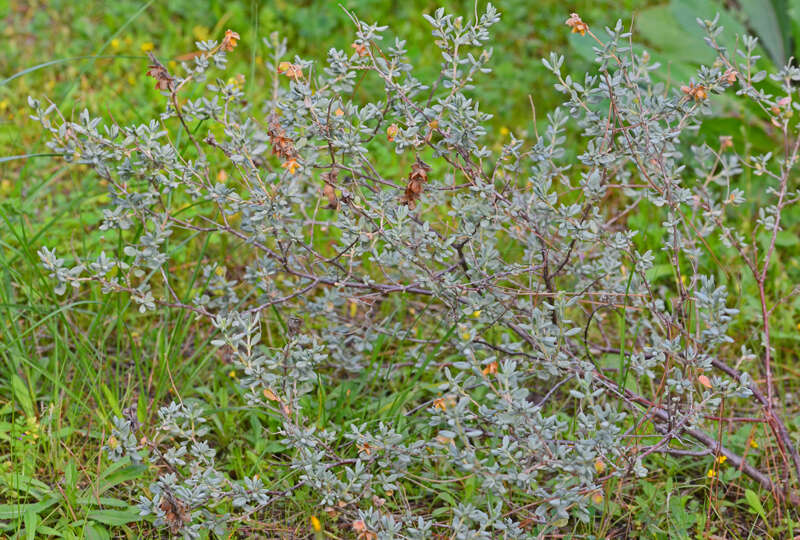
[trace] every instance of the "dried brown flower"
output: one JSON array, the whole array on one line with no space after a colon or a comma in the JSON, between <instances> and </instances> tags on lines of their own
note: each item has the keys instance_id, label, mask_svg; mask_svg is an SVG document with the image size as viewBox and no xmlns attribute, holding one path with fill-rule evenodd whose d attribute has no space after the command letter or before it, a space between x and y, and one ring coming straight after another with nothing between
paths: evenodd
<instances>
[{"instance_id":1,"label":"dried brown flower","mask_svg":"<svg viewBox=\"0 0 800 540\"><path fill-rule=\"evenodd\" d=\"M236 46L239 39L240 39L240 35L232 30L228 29L225 34L221 43L221 48L226 51L233 51Z\"/></svg>"},{"instance_id":2,"label":"dried brown flower","mask_svg":"<svg viewBox=\"0 0 800 540\"><path fill-rule=\"evenodd\" d=\"M302 68L298 65L283 61L278 66L278 72L285 75L290 78L296 80L303 78Z\"/></svg>"},{"instance_id":3,"label":"dried brown flower","mask_svg":"<svg viewBox=\"0 0 800 540\"><path fill-rule=\"evenodd\" d=\"M410 209L415 209L417 201L423 191L424 185L428 178L428 172L431 167L418 158L412 167L404 194L400 200L401 204L407 204Z\"/></svg>"},{"instance_id":4,"label":"dried brown flower","mask_svg":"<svg viewBox=\"0 0 800 540\"><path fill-rule=\"evenodd\" d=\"M583 37L589 29L587 24L581 20L580 16L576 13L572 13L568 19L565 22L566 25L572 28L572 33L580 33Z\"/></svg>"},{"instance_id":5,"label":"dried brown flower","mask_svg":"<svg viewBox=\"0 0 800 540\"><path fill-rule=\"evenodd\" d=\"M160 90L173 91L176 85L175 80L169 73L165 66L158 61L152 53L147 53L151 63L148 67L146 74L156 79L155 89L156 88Z\"/></svg>"},{"instance_id":6,"label":"dried brown flower","mask_svg":"<svg viewBox=\"0 0 800 540\"><path fill-rule=\"evenodd\" d=\"M696 101L700 101L704 100L708 97L707 90L704 86L700 85L695 85L694 83L690 83L690 85L681 87L681 91L685 93L688 96Z\"/></svg>"},{"instance_id":7,"label":"dried brown flower","mask_svg":"<svg viewBox=\"0 0 800 540\"><path fill-rule=\"evenodd\" d=\"M350 46L355 50L359 57L363 57L367 55L368 54L367 45L361 42L355 42Z\"/></svg>"},{"instance_id":8,"label":"dried brown flower","mask_svg":"<svg viewBox=\"0 0 800 540\"><path fill-rule=\"evenodd\" d=\"M386 129L387 136L388 142L392 142L396 139L395 138L399 131L398 125L393 123Z\"/></svg>"},{"instance_id":9,"label":"dried brown flower","mask_svg":"<svg viewBox=\"0 0 800 540\"><path fill-rule=\"evenodd\" d=\"M338 174L336 170L332 170L332 171L324 173L321 176L325 183L322 192L323 196L327 198L328 204L327 208L332 209L338 209L339 205L339 202L335 192L335 185Z\"/></svg>"},{"instance_id":10,"label":"dried brown flower","mask_svg":"<svg viewBox=\"0 0 800 540\"><path fill-rule=\"evenodd\" d=\"M188 506L183 502L177 499L170 493L165 493L159 507L165 514L164 518L172 534L177 534L183 527L183 526L191 521L191 515Z\"/></svg>"}]
</instances>

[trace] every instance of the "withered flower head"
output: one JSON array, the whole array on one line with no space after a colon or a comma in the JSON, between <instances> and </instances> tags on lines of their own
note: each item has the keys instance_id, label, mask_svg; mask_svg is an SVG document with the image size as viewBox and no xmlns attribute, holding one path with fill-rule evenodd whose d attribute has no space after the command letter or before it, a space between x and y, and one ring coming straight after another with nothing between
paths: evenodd
<instances>
[{"instance_id":1,"label":"withered flower head","mask_svg":"<svg viewBox=\"0 0 800 540\"><path fill-rule=\"evenodd\" d=\"M410 209L414 209L419 198L423 191L424 183L428 178L428 172L431 167L418 158L412 166L411 172L409 174L409 180L405 189L404 195L400 199L401 204L407 204Z\"/></svg>"},{"instance_id":2,"label":"withered flower head","mask_svg":"<svg viewBox=\"0 0 800 540\"><path fill-rule=\"evenodd\" d=\"M268 135L272 146L272 154L277 156L282 159L292 161L298 156L292 140L287 135L275 116L272 116L269 121Z\"/></svg>"},{"instance_id":3,"label":"withered flower head","mask_svg":"<svg viewBox=\"0 0 800 540\"><path fill-rule=\"evenodd\" d=\"M223 38L221 45L222 49L229 52L234 50L240 37L238 33L231 30L227 29Z\"/></svg>"},{"instance_id":4,"label":"withered flower head","mask_svg":"<svg viewBox=\"0 0 800 540\"><path fill-rule=\"evenodd\" d=\"M176 534L187 524L191 521L191 515L189 507L182 501L177 499L170 493L166 493L162 498L160 505L161 512L164 512L164 518L172 534Z\"/></svg>"},{"instance_id":5,"label":"withered flower head","mask_svg":"<svg viewBox=\"0 0 800 540\"><path fill-rule=\"evenodd\" d=\"M321 176L325 183L322 192L324 197L326 197L328 201L327 209L338 209L339 203L335 190L335 184L337 180L338 173L336 169L325 173L324 172Z\"/></svg>"},{"instance_id":6,"label":"withered flower head","mask_svg":"<svg viewBox=\"0 0 800 540\"><path fill-rule=\"evenodd\" d=\"M397 124L391 124L391 125L387 127L386 131L387 135L388 142L392 142L396 139L395 138L399 131Z\"/></svg>"},{"instance_id":7,"label":"withered flower head","mask_svg":"<svg viewBox=\"0 0 800 540\"><path fill-rule=\"evenodd\" d=\"M708 97L707 90L704 86L700 85L695 85L694 83L690 83L690 85L686 86L681 86L681 91L691 98L695 101L700 101L704 100Z\"/></svg>"},{"instance_id":8,"label":"withered flower head","mask_svg":"<svg viewBox=\"0 0 800 540\"><path fill-rule=\"evenodd\" d=\"M152 53L148 53L151 63L148 67L147 75L156 79L155 89L156 88L160 90L172 91L175 87L175 80L169 73L165 66L158 61Z\"/></svg>"},{"instance_id":9,"label":"withered flower head","mask_svg":"<svg viewBox=\"0 0 800 540\"><path fill-rule=\"evenodd\" d=\"M363 57L367 55L368 51L367 50L367 45L362 42L355 42L350 46L355 50L359 57Z\"/></svg>"},{"instance_id":10,"label":"withered flower head","mask_svg":"<svg viewBox=\"0 0 800 540\"><path fill-rule=\"evenodd\" d=\"M572 13L568 19L565 22L566 25L572 28L572 33L579 33L583 36L585 35L589 28L587 24L581 20L580 16L576 13Z\"/></svg>"},{"instance_id":11,"label":"withered flower head","mask_svg":"<svg viewBox=\"0 0 800 540\"><path fill-rule=\"evenodd\" d=\"M278 68L278 72L285 75L290 78L296 80L303 78L303 75L301 66L284 61L279 64Z\"/></svg>"}]
</instances>

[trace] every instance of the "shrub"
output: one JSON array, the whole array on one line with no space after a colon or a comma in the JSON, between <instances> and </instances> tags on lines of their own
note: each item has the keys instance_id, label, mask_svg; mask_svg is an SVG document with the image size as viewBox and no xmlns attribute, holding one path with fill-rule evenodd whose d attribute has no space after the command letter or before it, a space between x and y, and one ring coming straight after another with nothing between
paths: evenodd
<instances>
[{"instance_id":1,"label":"shrub","mask_svg":"<svg viewBox=\"0 0 800 540\"><path fill-rule=\"evenodd\" d=\"M108 184L111 201L100 229L118 232L121 252L92 254L68 264L47 247L39 252L61 295L88 282L130 297L142 313L162 308L189 311L216 333L213 343L235 363L237 392L247 409L271 418L276 431L262 434L280 445L293 472L288 479L232 478L215 467L215 455L201 402L181 401L159 408L157 425L118 419L107 447L110 459L146 460L160 471L139 506L158 525L190 539L284 505L300 490L360 538L392 537L521 538L574 518L588 521L613 479L648 475L648 461L654 454L707 455L727 460L781 502L793 501L800 457L776 406L769 316L777 301L769 284L783 212L800 198L789 186L798 156L793 86L800 72L790 65L769 76L782 86L782 96L768 95L757 86L766 75L755 70L756 40L744 37L737 63L719 43L717 21L701 21L719 58L678 89L651 81L651 72L663 69L635 50L621 22L600 37L574 14L566 24L596 43L596 70L579 80L563 75L564 58L554 54L544 61L566 102L547 116L546 126L528 141L511 134L501 149L485 147L487 113L482 111L474 78L492 68L490 29L501 17L491 4L473 21L438 11L426 16L443 61L436 81L417 81L402 39L386 40L387 28L352 17L355 36L351 51L330 50L325 66L286 56L286 42L269 36L272 98L263 103L250 103L235 80L210 79L236 45L239 36L229 30L221 42L199 42L199 53L176 74L152 57L148 72L166 100L163 115L138 125L105 124L84 110L74 122L35 98L29 104L51 138L48 147L68 161L89 165ZM772 155L752 155L728 137L713 147L701 135L715 95L733 93L756 104L786 143ZM413 391L378 401L371 422L319 425L314 416L322 387L370 369L380 386L402 379ZM736 347L730 328L738 320L718 257L722 251L739 257L759 291L761 344L754 350ZM776 475L721 440L723 408L767 424L790 474ZM745 170L762 177L769 202L758 205L758 220L748 229L740 223L754 203L736 185ZM646 209L664 241L656 252L636 244L642 228L627 218L636 209ZM406 361L380 360L378 350L386 341ZM764 382L757 384L746 368L759 361ZM451 485L461 500L439 489Z\"/></svg>"}]
</instances>

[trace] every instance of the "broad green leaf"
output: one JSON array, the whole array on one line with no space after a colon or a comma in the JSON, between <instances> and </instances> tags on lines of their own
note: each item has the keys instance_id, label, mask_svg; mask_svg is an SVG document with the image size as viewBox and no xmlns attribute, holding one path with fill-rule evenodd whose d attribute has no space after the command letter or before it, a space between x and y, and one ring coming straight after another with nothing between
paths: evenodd
<instances>
[{"instance_id":1,"label":"broad green leaf","mask_svg":"<svg viewBox=\"0 0 800 540\"><path fill-rule=\"evenodd\" d=\"M104 471L99 480L99 486L96 494L99 495L119 484L139 477L147 468L143 465L133 465L126 459L112 465Z\"/></svg>"},{"instance_id":2,"label":"broad green leaf","mask_svg":"<svg viewBox=\"0 0 800 540\"><path fill-rule=\"evenodd\" d=\"M33 510L29 508L24 515L25 535L27 540L34 540L36 536L36 532L39 519L38 513Z\"/></svg>"},{"instance_id":3,"label":"broad green leaf","mask_svg":"<svg viewBox=\"0 0 800 540\"><path fill-rule=\"evenodd\" d=\"M659 5L644 10L635 18L635 35L644 40L657 51L662 52L671 66L676 61L696 65L701 63L708 64L714 61L715 55L713 50L709 47L693 33L689 33L680 26L673 15L671 8L667 5Z\"/></svg>"},{"instance_id":4,"label":"broad green leaf","mask_svg":"<svg viewBox=\"0 0 800 540\"><path fill-rule=\"evenodd\" d=\"M783 66L788 59L788 48L790 40L789 29L784 27L788 20L788 12L785 3L780 0L748 0L740 4L741 8L747 19L747 24L757 36L772 60L778 66Z\"/></svg>"},{"instance_id":5,"label":"broad green leaf","mask_svg":"<svg viewBox=\"0 0 800 540\"><path fill-rule=\"evenodd\" d=\"M128 503L116 498L110 497L97 497L90 495L76 498L76 503L82 507L88 507L100 505L107 507L125 508L129 506Z\"/></svg>"},{"instance_id":6,"label":"broad green leaf","mask_svg":"<svg viewBox=\"0 0 800 540\"><path fill-rule=\"evenodd\" d=\"M0 485L6 486L17 493L36 498L38 500L51 493L50 487L46 484L35 478L29 477L22 474L13 473L0 474Z\"/></svg>"},{"instance_id":7,"label":"broad green leaf","mask_svg":"<svg viewBox=\"0 0 800 540\"><path fill-rule=\"evenodd\" d=\"M92 511L87 514L87 518L110 526L120 526L129 523L141 520L142 519L135 507L130 507L125 510L102 510Z\"/></svg>"},{"instance_id":8,"label":"broad green leaf","mask_svg":"<svg viewBox=\"0 0 800 540\"><path fill-rule=\"evenodd\" d=\"M777 246L784 247L789 247L797 245L800 241L796 233L789 231L784 230L777 233L775 242Z\"/></svg>"},{"instance_id":9,"label":"broad green leaf","mask_svg":"<svg viewBox=\"0 0 800 540\"><path fill-rule=\"evenodd\" d=\"M44 501L35 503L23 504L0 504L0 519L20 519L28 512L33 512L37 514L51 506L57 502L58 498L55 498Z\"/></svg>"},{"instance_id":10,"label":"broad green leaf","mask_svg":"<svg viewBox=\"0 0 800 540\"><path fill-rule=\"evenodd\" d=\"M86 527L84 531L85 537L88 540L108 540L111 538L105 528L99 525L91 524Z\"/></svg>"},{"instance_id":11,"label":"broad green leaf","mask_svg":"<svg viewBox=\"0 0 800 540\"><path fill-rule=\"evenodd\" d=\"M745 497L747 501L750 508L751 512L758 514L762 519L765 519L765 512L762 504L758 495L753 491L747 488L745 492Z\"/></svg>"},{"instance_id":12,"label":"broad green leaf","mask_svg":"<svg viewBox=\"0 0 800 540\"><path fill-rule=\"evenodd\" d=\"M34 409L33 400L30 394L27 384L16 374L11 375L11 382L13 397L16 402L27 417L34 417Z\"/></svg>"},{"instance_id":13,"label":"broad green leaf","mask_svg":"<svg viewBox=\"0 0 800 540\"><path fill-rule=\"evenodd\" d=\"M671 0L670 6L673 16L679 27L683 28L688 34L696 36L699 46L706 46L703 40L706 31L698 24L697 19L706 20L713 20L715 16L719 14L718 24L723 27L723 44L728 45L732 44L736 36L751 34L746 27L734 18L733 14L720 3L712 0Z\"/></svg>"}]
</instances>

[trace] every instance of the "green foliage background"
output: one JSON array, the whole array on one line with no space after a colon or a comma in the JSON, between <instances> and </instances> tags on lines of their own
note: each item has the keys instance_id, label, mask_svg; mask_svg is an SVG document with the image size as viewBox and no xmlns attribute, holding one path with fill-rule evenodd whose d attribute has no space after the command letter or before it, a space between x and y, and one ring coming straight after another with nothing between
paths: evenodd
<instances>
[{"instance_id":1,"label":"green foliage background","mask_svg":"<svg viewBox=\"0 0 800 540\"><path fill-rule=\"evenodd\" d=\"M108 420L136 397L132 389L145 383L151 390L151 402L162 402L175 392L202 396L217 408L215 419L219 446L229 445L228 468L245 473L272 451L258 444L259 424L254 416L242 425L227 401L228 370L197 335L191 319L164 312L158 321L131 314L122 298L107 299L96 289L69 305L60 303L35 254L44 239L63 253L80 252L110 241L95 229L107 200L104 187L85 169L67 166L46 156L39 126L27 118L26 95L47 95L64 111L87 109L123 124L151 117L164 103L145 74L147 61L143 51L150 48L164 62L193 51L196 39L219 39L228 27L242 34L240 45L230 57L228 75L244 74L244 87L253 100L266 95L262 38L275 31L289 39L289 50L304 58L322 60L330 46L348 50L353 36L350 20L336 1L251 1L196 0L91 2L0 0L0 209L0 507L0 522L11 523L10 534L56 534L104 538L112 527L133 521L115 488L143 474L141 470L104 468L98 457ZM584 73L590 60L591 42L569 34L563 22L574 10L596 30L619 19L636 21L635 36L666 67L664 84L683 85L698 64L714 57L703 45L694 17L710 17L725 7L707 0L660 3L647 0L577 0L568 5L560 0L497 0L503 18L495 37L493 73L482 80L479 96L496 129L485 143L499 145L508 132L532 132L531 96L540 120L561 101L539 59L554 50L566 55L569 72ZM701 482L709 463L664 458L663 474L640 485L626 508L610 508L611 515L664 538L704 529L709 515L718 529L726 528L720 515L712 516L710 503L690 490L666 500L677 477ZM451 12L467 15L475 11L473 1L343 0L340 5L369 21L377 21L408 42L409 56L419 69L418 78L434 79L439 60L422 14L443 5ZM796 2L765 2L786 9L790 18L770 17L761 2L742 2L743 11L725 11L723 22L731 36L752 29L774 38L765 40L765 62L793 54ZM754 152L767 151L773 143L770 127L751 120L747 111L732 99L718 103L719 114L705 138L732 135L738 147ZM797 391L800 300L791 297L776 310L779 323L775 329L784 394ZM799 214L786 214L786 230L779 238L783 258L774 268L774 296L788 295L800 278ZM346 408L325 419L332 423L370 414L356 405L365 380L330 390L330 400L354 393ZM758 314L750 283L743 281L740 289L741 329ZM792 519L758 530L777 538L794 530ZM655 225L638 241L658 248L663 232ZM297 516L276 516L276 522L306 523L312 509L301 508ZM741 189L758 201L758 179L743 176ZM645 210L630 217L632 223L645 223L652 217ZM751 495L736 504L756 515ZM388 152L383 158L387 167L401 167ZM758 337L744 332L740 341L757 343ZM88 495L109 492L104 502ZM736 434L743 445L749 434Z\"/></svg>"}]
</instances>

